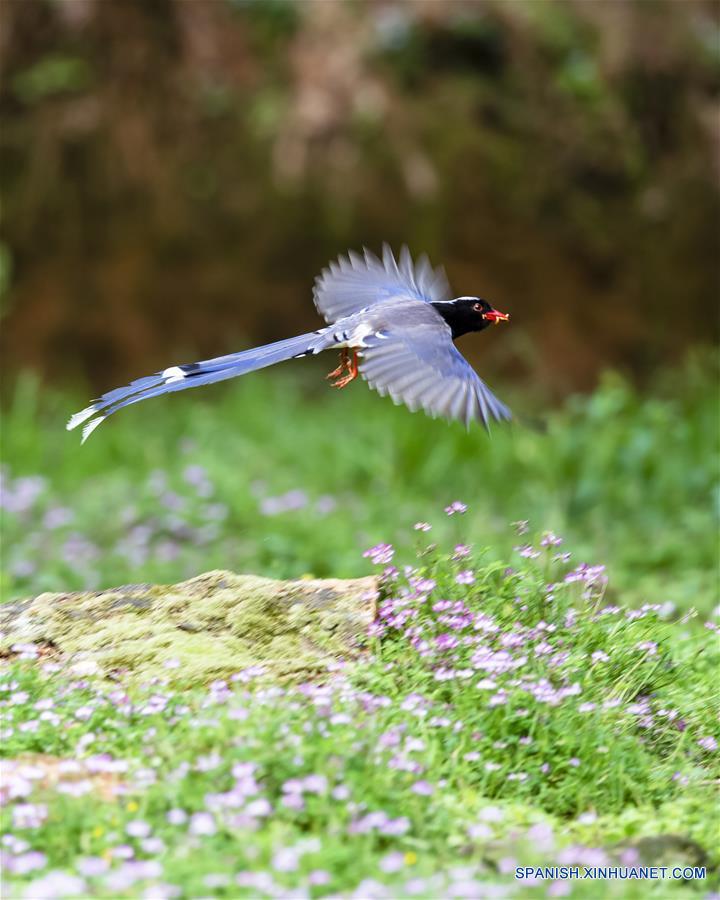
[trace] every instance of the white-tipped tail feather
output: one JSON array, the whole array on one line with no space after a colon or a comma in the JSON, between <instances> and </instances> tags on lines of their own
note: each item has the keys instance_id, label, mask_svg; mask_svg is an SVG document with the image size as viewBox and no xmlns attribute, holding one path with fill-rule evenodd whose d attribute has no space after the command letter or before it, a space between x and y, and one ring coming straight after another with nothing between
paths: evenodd
<instances>
[{"instance_id":1,"label":"white-tipped tail feather","mask_svg":"<svg viewBox=\"0 0 720 900\"><path fill-rule=\"evenodd\" d=\"M187 377L186 373L178 366L173 366L166 369L160 374L167 384L181 381Z\"/></svg>"},{"instance_id":2,"label":"white-tipped tail feather","mask_svg":"<svg viewBox=\"0 0 720 900\"><path fill-rule=\"evenodd\" d=\"M100 416L87 423L83 429L82 434L81 444L84 444L85 442L92 433L107 417L105 416Z\"/></svg>"},{"instance_id":3,"label":"white-tipped tail feather","mask_svg":"<svg viewBox=\"0 0 720 900\"><path fill-rule=\"evenodd\" d=\"M299 355L304 355L333 346L332 336L328 336L325 328L317 332L301 335L265 346L181 366L171 366L155 374L138 379L125 386L108 391L83 410L72 416L67 424L67 429L71 430L86 422L82 432L83 444L105 418L125 407L161 395L230 379L292 358Z\"/></svg>"},{"instance_id":4,"label":"white-tipped tail feather","mask_svg":"<svg viewBox=\"0 0 720 900\"><path fill-rule=\"evenodd\" d=\"M96 411L96 407L93 405L90 406L77 413L73 414L67 423L66 428L68 431L74 429L91 417Z\"/></svg>"}]
</instances>

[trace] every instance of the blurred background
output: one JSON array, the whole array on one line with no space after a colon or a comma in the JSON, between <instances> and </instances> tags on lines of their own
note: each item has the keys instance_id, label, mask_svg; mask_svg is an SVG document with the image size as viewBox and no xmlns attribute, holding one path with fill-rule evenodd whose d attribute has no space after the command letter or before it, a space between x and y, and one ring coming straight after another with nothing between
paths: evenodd
<instances>
[{"instance_id":1,"label":"blurred background","mask_svg":"<svg viewBox=\"0 0 720 900\"><path fill-rule=\"evenodd\" d=\"M651 571L664 578L676 564L707 587L715 578L713 491L717 491L717 369L707 348L717 343L718 235L720 231L720 15L712 0L560 0L365 0L123 0L6 0L0 9L2 234L0 256L7 533L14 537L4 565L10 593L138 575L170 578L207 561L210 543L219 563L287 573L355 573L362 539L388 538L431 503L479 499L478 528L494 540L512 516L565 528L591 554L634 554L619 567L631 587ZM158 400L107 423L80 455L61 423L92 394L176 362L212 356L316 327L311 282L328 260L349 248L379 248L384 240L444 264L456 294L481 294L512 315L512 326L464 342L463 350L528 425L493 440L399 411L356 384L337 399L322 384L324 369L296 363L237 385ZM209 493L233 499L202 550L172 521L152 531L160 478L177 479L175 505L186 503L188 465ZM373 497L345 530L339 523L354 487ZM131 498L112 532L106 505L116 495ZM134 555L121 545L133 528L149 528ZM298 496L266 516L261 502L298 490ZM496 476L492 484L474 477L485 468ZM290 439L295 454L277 449ZM378 459L369 472L362 457Z\"/></svg>"},{"instance_id":2,"label":"blurred background","mask_svg":"<svg viewBox=\"0 0 720 900\"><path fill-rule=\"evenodd\" d=\"M186 354L217 355L242 341L265 342L309 328L316 320L310 297L311 281L328 259L350 247L408 244L446 266L457 293L481 293L513 313L513 332L478 346L498 372L540 379L557 391L593 386L599 370L614 363L639 376L679 358L695 342L708 340L717 326L718 167L720 163L718 6L710 2L538 2L534 0L437 0L296 2L292 0L67 0L11 0L3 5L2 173L4 200L3 280L6 284L3 359L7 369L28 365L54 381L83 376L102 388Z\"/></svg>"}]
</instances>

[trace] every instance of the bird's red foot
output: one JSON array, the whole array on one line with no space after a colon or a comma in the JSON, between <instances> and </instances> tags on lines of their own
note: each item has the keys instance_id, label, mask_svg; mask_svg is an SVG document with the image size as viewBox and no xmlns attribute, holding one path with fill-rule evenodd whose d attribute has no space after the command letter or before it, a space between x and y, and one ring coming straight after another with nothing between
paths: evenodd
<instances>
[{"instance_id":1,"label":"bird's red foot","mask_svg":"<svg viewBox=\"0 0 720 900\"><path fill-rule=\"evenodd\" d=\"M348 369L349 364L348 353L346 349L342 349L340 356L340 363L336 369L327 374L326 379L338 378L342 376L344 372Z\"/></svg>"},{"instance_id":2,"label":"bird's red foot","mask_svg":"<svg viewBox=\"0 0 720 900\"><path fill-rule=\"evenodd\" d=\"M326 377L330 378L342 375L343 370L348 372L330 385L336 388L343 388L357 377L359 373L358 368L358 363L357 352L353 350L352 361L349 360L347 351L343 349L341 357L341 365Z\"/></svg>"}]
</instances>

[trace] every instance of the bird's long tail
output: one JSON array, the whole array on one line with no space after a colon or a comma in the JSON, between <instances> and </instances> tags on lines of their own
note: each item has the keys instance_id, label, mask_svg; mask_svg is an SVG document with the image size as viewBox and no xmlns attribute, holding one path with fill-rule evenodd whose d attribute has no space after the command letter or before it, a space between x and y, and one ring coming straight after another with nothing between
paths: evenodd
<instances>
[{"instance_id":1,"label":"bird's long tail","mask_svg":"<svg viewBox=\"0 0 720 900\"><path fill-rule=\"evenodd\" d=\"M133 381L129 385L112 390L104 394L89 406L71 417L66 427L71 430L86 422L82 432L82 443L109 416L126 406L167 393L230 379L289 359L319 352L328 346L323 329L260 347L190 364L172 366L158 373Z\"/></svg>"}]
</instances>

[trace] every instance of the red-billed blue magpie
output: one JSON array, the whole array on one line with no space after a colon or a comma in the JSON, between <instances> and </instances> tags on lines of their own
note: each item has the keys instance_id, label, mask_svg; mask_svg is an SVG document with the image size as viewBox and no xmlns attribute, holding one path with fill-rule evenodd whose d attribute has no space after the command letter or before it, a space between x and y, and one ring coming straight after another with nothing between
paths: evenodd
<instances>
[{"instance_id":1,"label":"red-billed blue magpie","mask_svg":"<svg viewBox=\"0 0 720 900\"><path fill-rule=\"evenodd\" d=\"M365 250L363 256L351 251L324 269L314 284L314 305L329 325L315 331L272 344L190 364L176 365L108 392L68 420L68 430L83 424L82 442L108 417L125 406L159 395L233 378L283 361L340 348L341 364L327 376L341 389L360 374L381 395L389 394L396 404L403 403L413 411L422 407L428 414L469 423L479 419L486 427L491 419L511 419L510 410L496 398L452 343L458 337L510 319L481 298L467 295L453 299L443 268L433 268L424 254L414 264L407 247L403 247L397 262L389 246L384 245L382 259Z\"/></svg>"}]
</instances>

